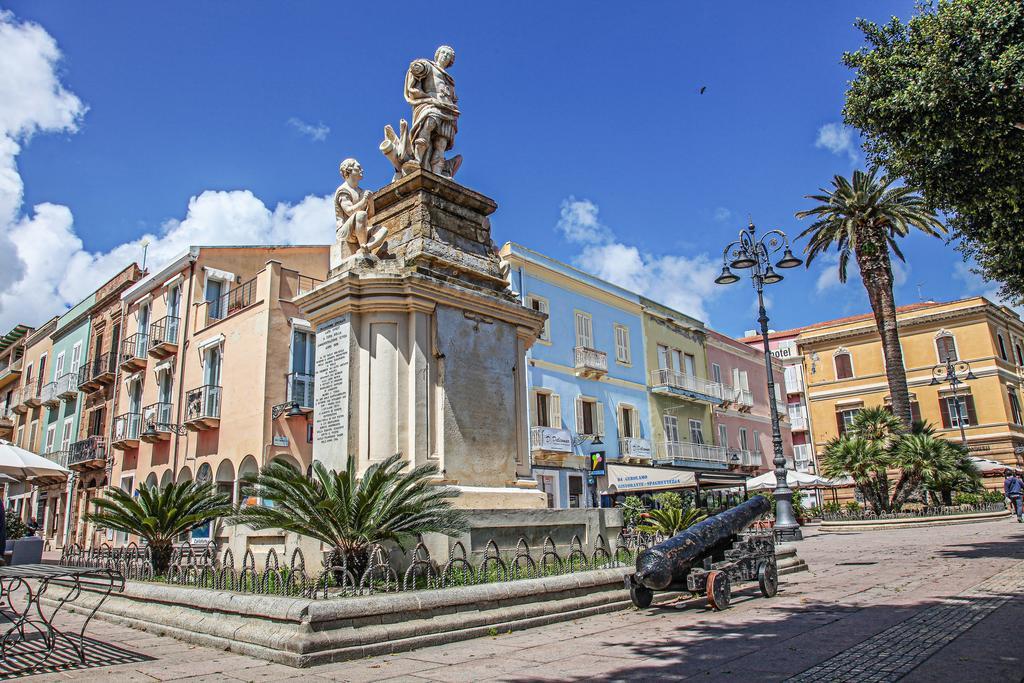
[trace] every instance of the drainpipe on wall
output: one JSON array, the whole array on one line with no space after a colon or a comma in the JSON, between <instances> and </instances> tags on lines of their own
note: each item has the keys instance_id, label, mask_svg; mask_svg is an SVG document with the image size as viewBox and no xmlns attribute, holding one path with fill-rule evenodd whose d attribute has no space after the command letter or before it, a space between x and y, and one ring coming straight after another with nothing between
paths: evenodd
<instances>
[{"instance_id":1,"label":"drainpipe on wall","mask_svg":"<svg viewBox=\"0 0 1024 683\"><path fill-rule=\"evenodd\" d=\"M191 319L194 314L193 309L192 297L195 269L195 259L190 260L188 292L185 300L186 304L185 309L186 313L181 332L181 350L178 355L177 406L175 424L181 425L183 421L183 392L185 361L187 354L187 338ZM174 440L174 448L172 470L172 481L176 481L178 473L178 457L180 438L175 429Z\"/></svg>"}]
</instances>

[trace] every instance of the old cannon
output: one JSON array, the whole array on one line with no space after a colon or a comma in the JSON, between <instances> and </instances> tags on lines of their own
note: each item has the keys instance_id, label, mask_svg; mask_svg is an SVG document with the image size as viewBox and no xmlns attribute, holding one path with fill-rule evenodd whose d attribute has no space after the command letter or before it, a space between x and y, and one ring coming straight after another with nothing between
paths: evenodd
<instances>
[{"instance_id":1,"label":"old cannon","mask_svg":"<svg viewBox=\"0 0 1024 683\"><path fill-rule=\"evenodd\" d=\"M695 594L706 594L711 607L717 610L725 609L730 601L732 584L756 580L764 597L772 597L777 593L778 579L773 536L769 533L744 532L746 528L759 517L771 509L766 497L758 495L733 508L703 520L671 538L640 553L636 562L636 572L625 579L633 604L644 609L651 604L654 591L689 591Z\"/></svg>"}]
</instances>

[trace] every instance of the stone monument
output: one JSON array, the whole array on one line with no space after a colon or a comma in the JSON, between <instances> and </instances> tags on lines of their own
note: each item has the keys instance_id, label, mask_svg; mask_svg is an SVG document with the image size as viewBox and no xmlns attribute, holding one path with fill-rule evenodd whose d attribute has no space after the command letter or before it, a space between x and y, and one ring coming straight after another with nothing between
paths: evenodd
<instances>
[{"instance_id":1,"label":"stone monument","mask_svg":"<svg viewBox=\"0 0 1024 683\"><path fill-rule=\"evenodd\" d=\"M491 238L489 216L497 209L494 201L451 180L462 157L444 158L453 145L458 115L453 80L447 71L454 61L454 50L442 46L433 60L414 60L406 76L405 95L413 110L411 128L402 120L400 137L388 127L381 148L396 169L394 181L374 193L358 187L361 169L353 159L341 164L345 183L334 196L338 228L328 281L296 300L316 329L316 378L314 404L314 458L334 469L343 469L351 452L361 470L399 451L415 466L436 462L443 481L460 489L459 507L479 509L546 508L546 498L530 474L525 355L542 330L544 315L523 306L511 292Z\"/></svg>"}]
</instances>

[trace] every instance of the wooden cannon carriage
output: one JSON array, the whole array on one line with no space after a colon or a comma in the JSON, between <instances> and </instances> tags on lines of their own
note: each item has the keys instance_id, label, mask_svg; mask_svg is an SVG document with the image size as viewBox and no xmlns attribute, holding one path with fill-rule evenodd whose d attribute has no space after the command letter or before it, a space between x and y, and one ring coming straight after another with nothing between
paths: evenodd
<instances>
[{"instance_id":1,"label":"wooden cannon carriage","mask_svg":"<svg viewBox=\"0 0 1024 683\"><path fill-rule=\"evenodd\" d=\"M729 606L733 584L757 581L764 597L772 597L777 593L778 577L773 537L770 531L762 532L745 531L755 520L770 509L768 499L758 495L731 509L706 519L665 541L641 553L636 561L637 571L625 579L632 601L638 608L646 608L652 603L654 591L688 591L695 594L705 594L713 609L722 610Z\"/></svg>"}]
</instances>

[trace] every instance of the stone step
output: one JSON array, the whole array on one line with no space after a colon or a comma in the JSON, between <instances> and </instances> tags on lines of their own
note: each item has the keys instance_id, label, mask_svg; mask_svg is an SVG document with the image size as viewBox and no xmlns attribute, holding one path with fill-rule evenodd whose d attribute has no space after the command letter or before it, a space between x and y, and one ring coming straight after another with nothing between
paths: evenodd
<instances>
[{"instance_id":1,"label":"stone step","mask_svg":"<svg viewBox=\"0 0 1024 683\"><path fill-rule=\"evenodd\" d=\"M783 575L804 571L808 571L808 567L805 561L797 556L797 548L795 545L785 544L776 547L776 555L778 574Z\"/></svg>"}]
</instances>

